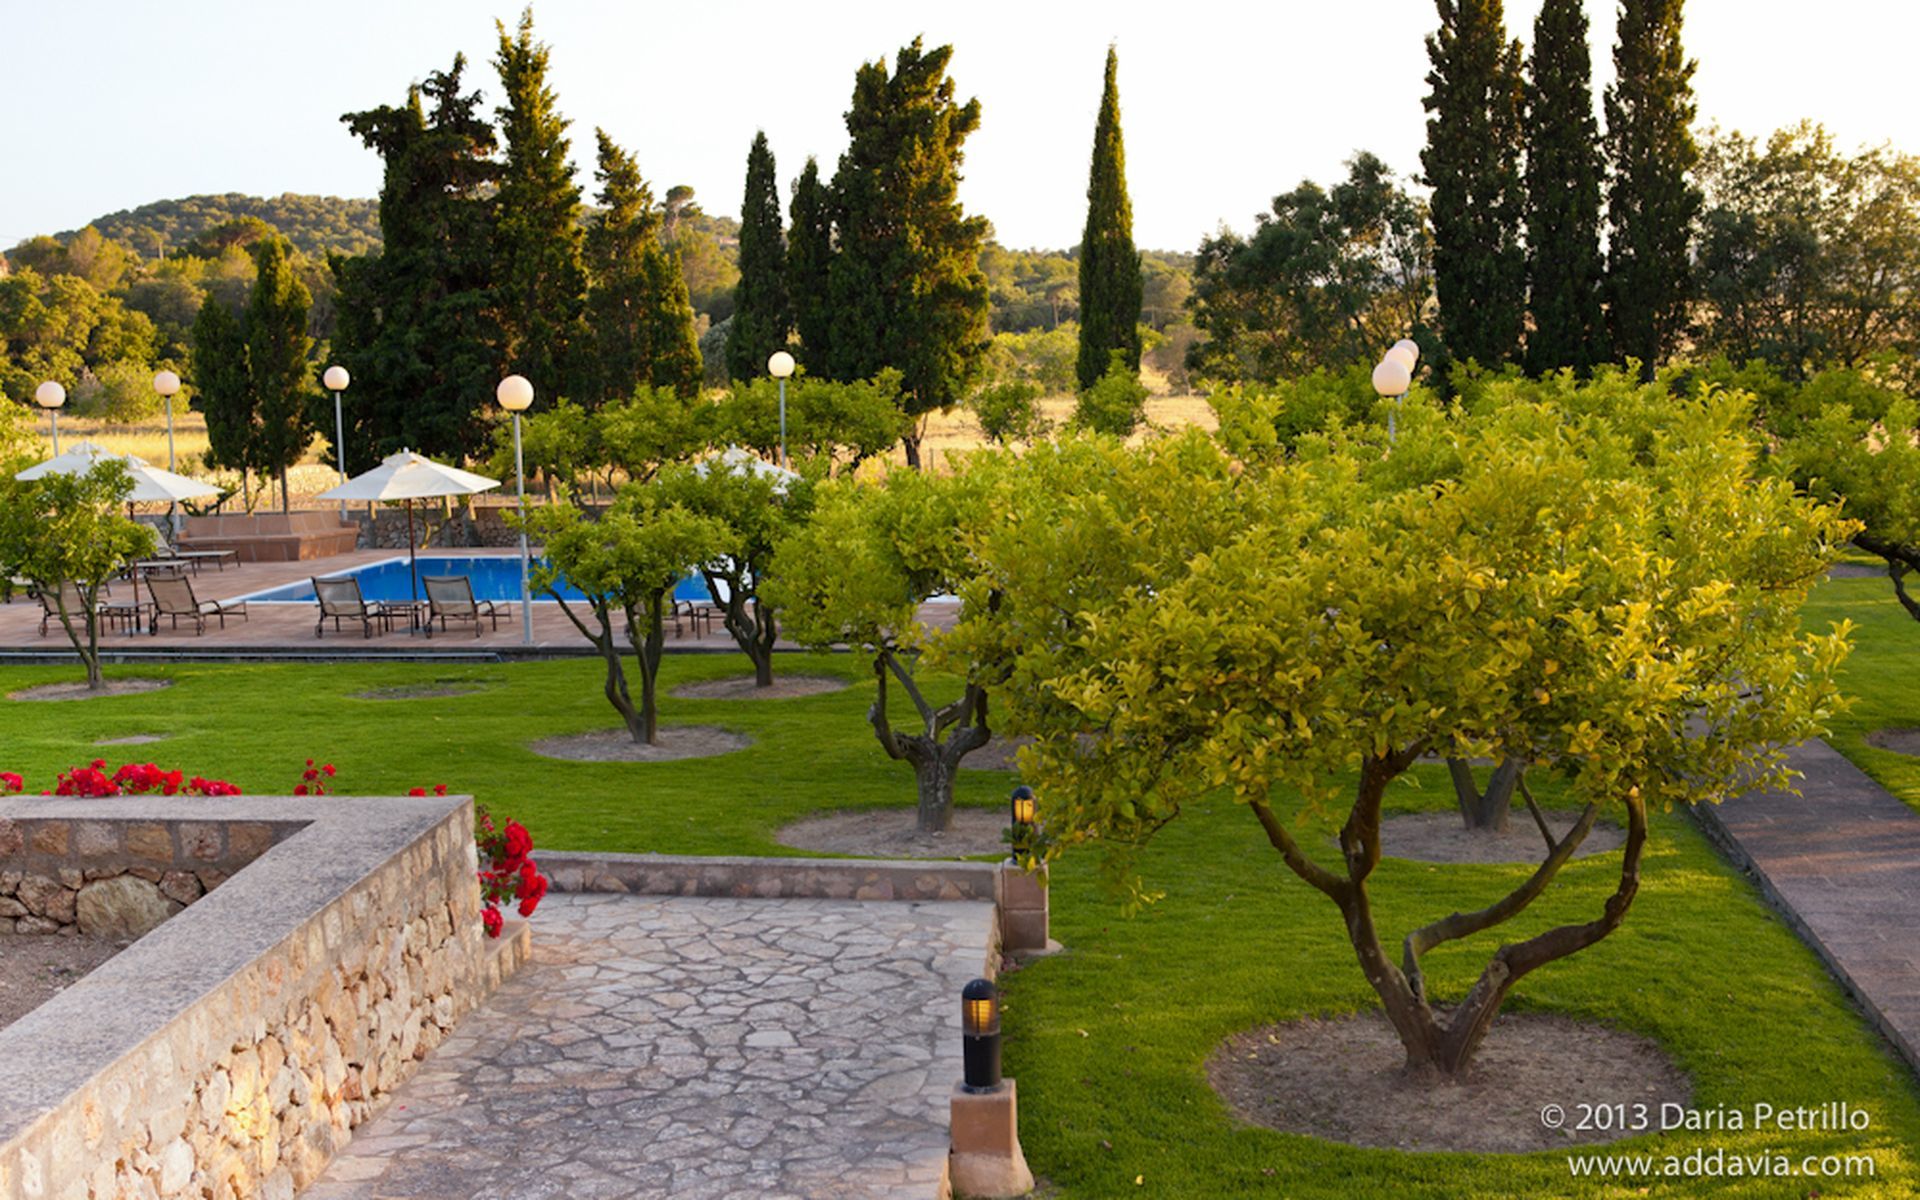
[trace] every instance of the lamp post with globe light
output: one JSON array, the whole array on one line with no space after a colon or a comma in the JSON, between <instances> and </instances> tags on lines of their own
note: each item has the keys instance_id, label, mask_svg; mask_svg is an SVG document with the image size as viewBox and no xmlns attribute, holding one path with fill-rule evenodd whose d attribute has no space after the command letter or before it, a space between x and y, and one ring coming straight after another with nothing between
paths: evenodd
<instances>
[{"instance_id":1,"label":"lamp post with globe light","mask_svg":"<svg viewBox=\"0 0 1920 1200\"><path fill-rule=\"evenodd\" d=\"M175 446L173 416L173 400L182 387L179 375L171 370L161 370L153 377L153 386L157 394L162 397L165 407L168 445L167 469L171 472L176 470Z\"/></svg>"},{"instance_id":2,"label":"lamp post with globe light","mask_svg":"<svg viewBox=\"0 0 1920 1200\"><path fill-rule=\"evenodd\" d=\"M164 400L166 418L168 453L167 468L170 473L176 470L176 464L173 413L173 399L181 387L181 381L177 373L163 369L154 375L153 386L157 394ZM168 503L168 527L170 535L176 532L175 526L178 504Z\"/></svg>"},{"instance_id":3,"label":"lamp post with globe light","mask_svg":"<svg viewBox=\"0 0 1920 1200\"><path fill-rule=\"evenodd\" d=\"M343 367L333 364L323 373L322 384L333 393L336 422L335 448L337 469L341 485L347 481L344 459L344 444L341 394L350 384L350 373ZM340 504L340 513L343 524L346 520L346 501L342 500Z\"/></svg>"},{"instance_id":4,"label":"lamp post with globe light","mask_svg":"<svg viewBox=\"0 0 1920 1200\"><path fill-rule=\"evenodd\" d=\"M516 374L503 379L496 389L496 397L501 406L512 414L519 515L521 519L519 532L521 600L524 645L532 645L529 577L530 571L530 556L528 539L525 527L525 487L520 414L530 406L534 398L534 386L523 376Z\"/></svg>"},{"instance_id":5,"label":"lamp post with globe light","mask_svg":"<svg viewBox=\"0 0 1920 1200\"><path fill-rule=\"evenodd\" d=\"M34 393L35 403L49 412L54 456L59 456L59 443L57 417L58 410L65 403L67 396L65 388L56 381L49 380L41 383Z\"/></svg>"},{"instance_id":6,"label":"lamp post with globe light","mask_svg":"<svg viewBox=\"0 0 1920 1200\"><path fill-rule=\"evenodd\" d=\"M779 410L780 466L785 467L789 466L786 441L786 396L787 380L793 373L796 365L793 356L784 349L771 354L767 364L769 373L779 381Z\"/></svg>"},{"instance_id":7,"label":"lamp post with globe light","mask_svg":"<svg viewBox=\"0 0 1920 1200\"><path fill-rule=\"evenodd\" d=\"M1383 398L1396 400L1395 407L1388 412L1388 429L1390 443L1397 440L1397 411L1411 385L1412 372L1418 359L1419 348L1411 339L1402 339L1389 349L1373 370L1372 383L1377 393Z\"/></svg>"}]
</instances>

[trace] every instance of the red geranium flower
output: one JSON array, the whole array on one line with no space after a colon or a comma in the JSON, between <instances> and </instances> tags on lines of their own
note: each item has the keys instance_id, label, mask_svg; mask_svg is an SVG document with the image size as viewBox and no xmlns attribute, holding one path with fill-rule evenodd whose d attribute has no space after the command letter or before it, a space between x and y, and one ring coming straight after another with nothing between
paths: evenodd
<instances>
[{"instance_id":1,"label":"red geranium flower","mask_svg":"<svg viewBox=\"0 0 1920 1200\"><path fill-rule=\"evenodd\" d=\"M489 905L483 909L482 920L487 936L495 939L500 935L503 925L503 918L498 909Z\"/></svg>"}]
</instances>

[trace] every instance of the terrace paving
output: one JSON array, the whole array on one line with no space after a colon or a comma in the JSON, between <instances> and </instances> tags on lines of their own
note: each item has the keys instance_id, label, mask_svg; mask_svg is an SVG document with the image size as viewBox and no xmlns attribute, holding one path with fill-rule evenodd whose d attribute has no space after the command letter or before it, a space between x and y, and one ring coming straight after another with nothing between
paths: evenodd
<instances>
[{"instance_id":1,"label":"terrace paving","mask_svg":"<svg viewBox=\"0 0 1920 1200\"><path fill-rule=\"evenodd\" d=\"M1843 983L1907 1062L1920 1071L1920 951L1913 934L1920 925L1920 813L1890 794L1828 744L1815 739L1790 750L1790 764L1804 775L1799 795L1775 792L1750 794L1717 806L1698 809L1702 821L1755 876L1766 895Z\"/></svg>"},{"instance_id":2,"label":"terrace paving","mask_svg":"<svg viewBox=\"0 0 1920 1200\"><path fill-rule=\"evenodd\" d=\"M957 998L963 983L981 973L994 915L991 902L881 902L554 893L535 917L533 961L455 1030L303 1196L310 1200L464 1200L477 1196L603 1200L669 1196L686 1200L935 1197L943 1182L948 1145L948 1101L960 1073Z\"/></svg>"},{"instance_id":3,"label":"terrace paving","mask_svg":"<svg viewBox=\"0 0 1920 1200\"><path fill-rule=\"evenodd\" d=\"M399 628L367 638L351 627L337 634L329 627L323 639L314 637L316 609L311 603L249 604L247 619L230 618L224 628L212 621L204 634L197 634L189 621L174 630L164 620L157 635L101 630L102 651L110 657L205 655L213 656L301 654L410 657L486 653L543 656L592 653L591 645L552 601L533 604L533 645L524 645L517 602L496 630L483 622L477 638L469 626L428 637ZM338 574L406 553L392 549L367 550L293 563L251 563L219 570L209 566L191 578L197 600L230 600L321 575ZM65 633L54 623L44 637L39 635L40 604L18 596L9 604L0 604L0 653L69 655ZM716 620L697 634L688 626L678 634L668 627L668 651L725 651L734 649L733 641ZM109 599L132 599L132 584L117 583ZM487 554L491 551L435 548L431 553ZM937 622L946 606L932 605L928 612Z\"/></svg>"}]
</instances>

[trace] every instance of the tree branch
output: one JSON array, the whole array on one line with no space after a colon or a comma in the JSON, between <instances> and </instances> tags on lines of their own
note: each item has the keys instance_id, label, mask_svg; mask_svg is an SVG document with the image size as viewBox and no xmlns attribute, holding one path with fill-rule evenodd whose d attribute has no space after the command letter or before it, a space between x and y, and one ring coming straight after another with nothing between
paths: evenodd
<instances>
[{"instance_id":1,"label":"tree branch","mask_svg":"<svg viewBox=\"0 0 1920 1200\"><path fill-rule=\"evenodd\" d=\"M877 683L877 697L869 711L869 720L883 749L891 759L902 760L905 756L892 729L887 716L887 670L884 662L885 650L875 656L874 666Z\"/></svg>"},{"instance_id":2,"label":"tree branch","mask_svg":"<svg viewBox=\"0 0 1920 1200\"><path fill-rule=\"evenodd\" d=\"M1596 920L1577 925L1557 926L1521 943L1503 945L1496 953L1444 1031L1439 1057L1442 1069L1452 1074L1470 1057L1484 1037L1509 989L1532 970L1587 948L1602 940L1621 924L1638 890L1640 862L1647 836L1646 804L1635 788L1625 800L1629 821L1619 883Z\"/></svg>"},{"instance_id":3,"label":"tree branch","mask_svg":"<svg viewBox=\"0 0 1920 1200\"><path fill-rule=\"evenodd\" d=\"M1546 843L1548 853L1552 854L1555 848L1556 842L1540 808L1528 788L1523 773L1515 782Z\"/></svg>"},{"instance_id":4,"label":"tree branch","mask_svg":"<svg viewBox=\"0 0 1920 1200\"><path fill-rule=\"evenodd\" d=\"M1424 984L1419 961L1422 955L1443 943L1467 937L1508 920L1525 910L1547 887L1589 834L1598 814L1598 805L1589 803L1572 829L1556 846L1549 838L1550 853L1529 879L1493 905L1468 914L1456 912L1408 934L1403 944L1403 969L1416 995L1425 1001Z\"/></svg>"},{"instance_id":5,"label":"tree branch","mask_svg":"<svg viewBox=\"0 0 1920 1200\"><path fill-rule=\"evenodd\" d=\"M1279 851L1289 868L1311 885L1339 903L1343 903L1347 887L1346 881L1315 862L1303 853L1289 831L1263 800L1249 800L1249 805L1264 829L1271 845Z\"/></svg>"}]
</instances>

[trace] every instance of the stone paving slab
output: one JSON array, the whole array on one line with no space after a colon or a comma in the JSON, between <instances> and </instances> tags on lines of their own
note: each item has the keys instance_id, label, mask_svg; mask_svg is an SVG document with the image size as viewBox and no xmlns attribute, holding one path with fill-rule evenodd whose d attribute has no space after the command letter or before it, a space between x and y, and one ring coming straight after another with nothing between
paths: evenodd
<instances>
[{"instance_id":1,"label":"stone paving slab","mask_svg":"<svg viewBox=\"0 0 1920 1200\"><path fill-rule=\"evenodd\" d=\"M1920 941L1920 813L1891 795L1825 742L1809 741L1790 751L1791 766L1803 773L1801 794L1757 793L1697 810L1704 824L1756 875L1764 891L1848 988L1908 1063L1920 1071Z\"/></svg>"},{"instance_id":2,"label":"stone paving slab","mask_svg":"<svg viewBox=\"0 0 1920 1200\"><path fill-rule=\"evenodd\" d=\"M906 1198L932 1200L943 1184L948 1146L948 1099L960 1069L957 997L962 984L983 972L994 916L989 902L879 903L841 900L708 898L554 893L534 920L534 960L461 1025L304 1195L309 1200L457 1200L486 1196L531 1200Z\"/></svg>"}]
</instances>

